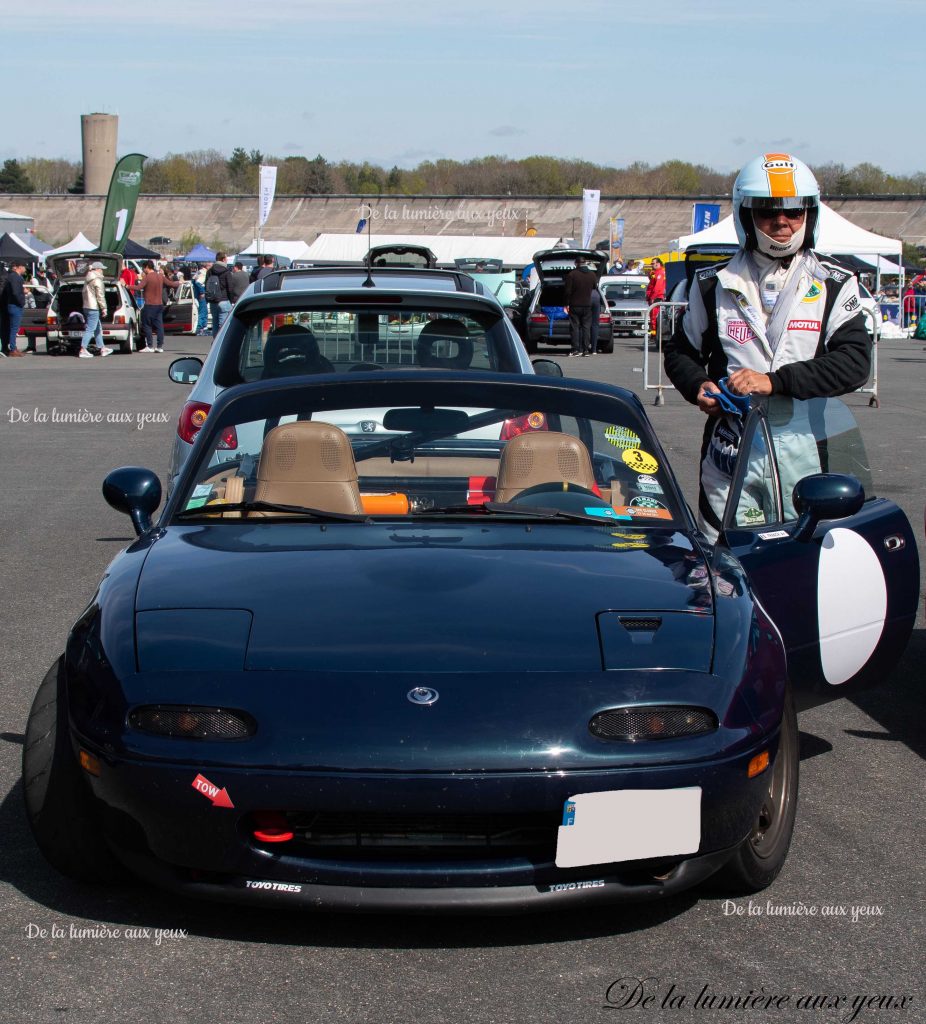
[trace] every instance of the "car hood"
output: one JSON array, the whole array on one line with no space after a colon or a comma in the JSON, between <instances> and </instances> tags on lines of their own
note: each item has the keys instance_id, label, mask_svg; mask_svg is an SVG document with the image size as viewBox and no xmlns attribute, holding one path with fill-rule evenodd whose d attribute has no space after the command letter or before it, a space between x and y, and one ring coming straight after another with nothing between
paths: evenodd
<instances>
[{"instance_id":1,"label":"car hood","mask_svg":"<svg viewBox=\"0 0 926 1024\"><path fill-rule=\"evenodd\" d=\"M705 563L686 535L670 530L626 530L607 526L500 522L486 519L472 523L422 521L411 523L335 524L276 523L170 527L151 547L136 592L136 629L140 670L177 671L218 668L250 671L421 672L599 672L604 668L685 668L709 672L713 645L713 606Z\"/></svg>"}]
</instances>

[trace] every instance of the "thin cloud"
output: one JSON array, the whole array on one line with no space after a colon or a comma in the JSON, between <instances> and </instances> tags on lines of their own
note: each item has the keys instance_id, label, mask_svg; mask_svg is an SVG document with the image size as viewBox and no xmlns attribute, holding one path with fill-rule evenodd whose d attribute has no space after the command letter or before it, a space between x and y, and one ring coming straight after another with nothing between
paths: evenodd
<instances>
[{"instance_id":1,"label":"thin cloud","mask_svg":"<svg viewBox=\"0 0 926 1024\"><path fill-rule=\"evenodd\" d=\"M501 125L489 130L488 134L497 137L508 138L518 136L522 136L526 134L525 130L513 125Z\"/></svg>"}]
</instances>

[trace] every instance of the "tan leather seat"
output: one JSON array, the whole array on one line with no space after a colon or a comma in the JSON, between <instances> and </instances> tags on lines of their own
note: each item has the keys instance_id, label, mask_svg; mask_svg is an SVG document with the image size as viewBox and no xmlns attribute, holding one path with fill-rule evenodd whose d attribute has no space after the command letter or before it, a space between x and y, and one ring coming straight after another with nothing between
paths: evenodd
<instances>
[{"instance_id":1,"label":"tan leather seat","mask_svg":"<svg viewBox=\"0 0 926 1024\"><path fill-rule=\"evenodd\" d=\"M587 447L577 437L553 431L533 431L521 434L508 441L501 455L497 480L495 500L501 502L509 501L525 489L545 483L571 483L593 491L596 481Z\"/></svg>"},{"instance_id":2,"label":"tan leather seat","mask_svg":"<svg viewBox=\"0 0 926 1024\"><path fill-rule=\"evenodd\" d=\"M255 500L309 507L329 512L359 514L363 511L355 462L350 442L346 434L337 427L322 422L301 421L279 425L272 429L264 439L258 469ZM252 513L258 516L266 516L274 513Z\"/></svg>"}]
</instances>

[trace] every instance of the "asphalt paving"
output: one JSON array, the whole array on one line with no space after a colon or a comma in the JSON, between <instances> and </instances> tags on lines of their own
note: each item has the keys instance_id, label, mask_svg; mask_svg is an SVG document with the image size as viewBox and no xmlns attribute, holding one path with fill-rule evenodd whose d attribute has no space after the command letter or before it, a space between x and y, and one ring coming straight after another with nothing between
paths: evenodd
<instances>
[{"instance_id":1,"label":"asphalt paving","mask_svg":"<svg viewBox=\"0 0 926 1024\"><path fill-rule=\"evenodd\" d=\"M169 447L186 390L166 378L171 355L206 352L207 339L168 339L168 354L84 360L38 356L0 362L0 563L5 623L0 651L0 1022L107 1024L114 1022L259 1024L263 1022L459 1022L716 1021L913 1022L926 1020L923 862L926 645L922 608L908 651L898 668L875 691L801 714L801 800L790 858L774 885L749 901L701 889L666 902L507 918L349 917L194 903L141 886L82 887L67 882L44 864L27 831L19 776L23 732L33 694L112 557L134 537L128 519L105 505L99 487L107 470L125 464L149 466L165 478ZM869 450L876 491L902 506L921 540L926 488L921 456L926 435L926 355L920 342L892 340L879 350L879 408L870 408L868 394L847 397ZM669 389L661 406L643 387L640 343L618 340L614 355L561 361L568 374L629 386L640 394L690 500L695 494L701 415Z\"/></svg>"}]
</instances>

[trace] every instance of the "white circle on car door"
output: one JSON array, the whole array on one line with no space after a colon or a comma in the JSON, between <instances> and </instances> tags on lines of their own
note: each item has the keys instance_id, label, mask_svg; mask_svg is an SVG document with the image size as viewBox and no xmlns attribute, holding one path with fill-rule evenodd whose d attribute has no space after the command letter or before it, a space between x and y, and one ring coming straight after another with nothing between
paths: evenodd
<instances>
[{"instance_id":1,"label":"white circle on car door","mask_svg":"<svg viewBox=\"0 0 926 1024\"><path fill-rule=\"evenodd\" d=\"M882 567L876 553L864 538L850 529L834 528L823 538L818 567L818 619L820 634L820 651L822 670L827 682L834 685L844 683L861 670L876 649L884 628L887 606L887 588Z\"/></svg>"}]
</instances>

